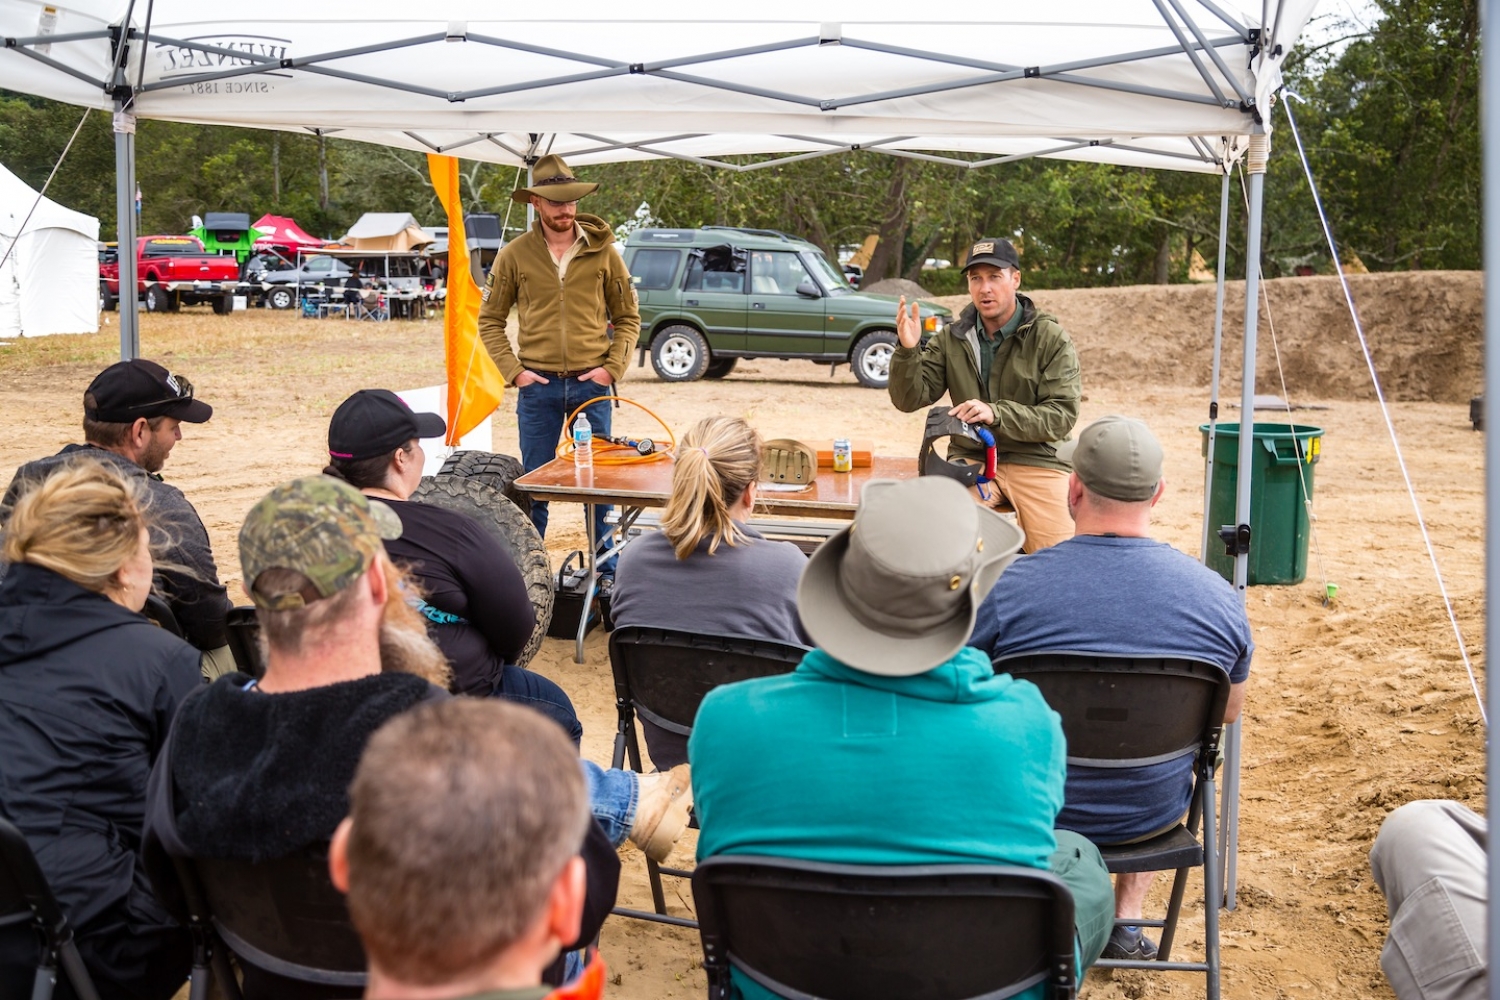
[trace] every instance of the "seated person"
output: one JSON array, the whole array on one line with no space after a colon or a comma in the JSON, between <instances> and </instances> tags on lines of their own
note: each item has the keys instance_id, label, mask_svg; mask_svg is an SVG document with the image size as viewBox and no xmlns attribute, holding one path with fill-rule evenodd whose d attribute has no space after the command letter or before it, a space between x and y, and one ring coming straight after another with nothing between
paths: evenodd
<instances>
[{"instance_id":1,"label":"seated person","mask_svg":"<svg viewBox=\"0 0 1500 1000\"><path fill-rule=\"evenodd\" d=\"M361 265L356 265L344 282L343 300L346 306L353 306L361 303L361 290L364 286L361 273Z\"/></svg>"},{"instance_id":2,"label":"seated person","mask_svg":"<svg viewBox=\"0 0 1500 1000\"><path fill-rule=\"evenodd\" d=\"M1466 807L1453 801L1425 800L1406 803L1386 817L1369 856L1373 874L1388 903L1390 931L1381 955L1381 966L1398 1000L1484 1000L1487 995L1486 929L1488 901L1487 820Z\"/></svg>"},{"instance_id":3,"label":"seated person","mask_svg":"<svg viewBox=\"0 0 1500 1000\"><path fill-rule=\"evenodd\" d=\"M1065 750L1060 722L1033 685L992 671L988 656L965 646L978 601L1021 545L1020 533L951 479L924 477L868 483L852 526L835 535L810 557L798 590L801 619L817 645L791 674L724 685L709 693L700 708L689 746L700 836L697 855L749 854L853 864L998 864L1050 869L1066 883L1074 898L1081 978L1109 939L1112 906L1109 877L1097 849L1081 836L1053 828L1064 798ZM771 995L736 972L734 981L747 1000Z\"/></svg>"},{"instance_id":4,"label":"seated person","mask_svg":"<svg viewBox=\"0 0 1500 1000\"><path fill-rule=\"evenodd\" d=\"M185 982L191 955L188 935L156 901L136 853L144 821L146 780L180 702L202 684L198 651L139 615L152 585L153 565L143 483L96 460L80 457L63 464L17 500L5 532L3 558L12 564L0 588L0 813L24 834L70 923L89 974L103 996L166 1000ZM40 956L39 943L29 923L0 928L0 997L30 996Z\"/></svg>"},{"instance_id":5,"label":"seated person","mask_svg":"<svg viewBox=\"0 0 1500 1000\"><path fill-rule=\"evenodd\" d=\"M585 785L567 741L539 716L503 702L459 699L419 707L386 723L370 738L350 789L350 814L335 832L328 854L333 884L347 893L351 918L364 943L369 964L367 999L484 997L488 1000L542 1000L542 975L566 945L578 939L584 904L585 864L577 854L590 821ZM604 971L597 959L584 980L567 991L572 1000L592 1000L602 994ZM484 878L454 877L461 872L488 873Z\"/></svg>"},{"instance_id":6,"label":"seated person","mask_svg":"<svg viewBox=\"0 0 1500 1000\"><path fill-rule=\"evenodd\" d=\"M1064 651L1126 656L1176 656L1218 664L1233 682L1224 722L1233 722L1241 712L1254 643L1241 599L1222 577L1187 555L1149 537L1151 510L1164 493L1162 446L1143 422L1107 415L1079 434L1068 484L1068 506L1076 527L1076 536L1016 561L981 604L971 644L993 657ZM1193 783L1192 755L1138 769L1068 767L1066 806L1057 824L1107 846L1144 840L1174 827L1187 811ZM1116 880L1116 917L1126 920L1141 919L1145 895L1156 873L1121 873ZM1134 924L1115 928L1105 958L1153 959L1158 946Z\"/></svg>"},{"instance_id":7,"label":"seated person","mask_svg":"<svg viewBox=\"0 0 1500 1000\"><path fill-rule=\"evenodd\" d=\"M421 480L425 454L419 439L443 436L446 422L435 413L414 413L396 394L382 388L356 391L337 408L329 425L329 464L324 473L340 478L394 510L402 524L401 537L387 541L386 552L413 577L422 596L407 595L425 618L428 632L453 668L452 693L502 697L536 708L562 725L576 745L584 732L568 695L552 680L516 665L537 620L525 580L506 549L473 518L434 505L408 502Z\"/></svg>"},{"instance_id":8,"label":"seated person","mask_svg":"<svg viewBox=\"0 0 1500 1000\"><path fill-rule=\"evenodd\" d=\"M795 587L807 559L794 544L767 540L749 524L761 468L762 441L753 429L740 418L710 417L699 421L681 437L673 470L672 491L660 521L660 531L647 533L631 542L620 555L610 610L615 626L634 625L771 639L804 645L808 643L797 614ZM686 739L641 719L651 760L659 767L670 767L687 760Z\"/></svg>"},{"instance_id":9,"label":"seated person","mask_svg":"<svg viewBox=\"0 0 1500 1000\"><path fill-rule=\"evenodd\" d=\"M173 885L168 855L255 862L282 857L326 843L348 811L347 790L366 740L387 720L418 704L447 699L447 663L425 632L424 621L400 596L405 585L384 550L382 540L400 536L400 521L389 508L331 477L314 476L279 486L252 508L239 535L243 577L256 607L267 649L266 673L258 681L237 672L222 678L183 704L148 791L146 851L156 887ZM614 850L627 836L654 857L664 857L686 825L690 796L686 770L647 777L584 763L596 819L583 846L590 887L582 940L591 940L613 904L620 866Z\"/></svg>"}]
</instances>

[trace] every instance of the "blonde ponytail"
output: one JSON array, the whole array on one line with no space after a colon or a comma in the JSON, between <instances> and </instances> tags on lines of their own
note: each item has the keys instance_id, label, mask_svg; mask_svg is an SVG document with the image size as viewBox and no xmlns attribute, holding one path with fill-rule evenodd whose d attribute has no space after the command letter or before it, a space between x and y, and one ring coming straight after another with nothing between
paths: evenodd
<instances>
[{"instance_id":1,"label":"blonde ponytail","mask_svg":"<svg viewBox=\"0 0 1500 1000\"><path fill-rule=\"evenodd\" d=\"M83 588L100 594L109 586L118 570L138 552L142 527L147 527L139 485L95 460L80 458L60 468L23 495L16 504L4 535L3 557L7 562L35 564L57 573Z\"/></svg>"},{"instance_id":2,"label":"blonde ponytail","mask_svg":"<svg viewBox=\"0 0 1500 1000\"><path fill-rule=\"evenodd\" d=\"M709 538L708 554L713 554L721 543L733 546L746 539L743 531L729 514L760 474L761 438L743 419L718 416L701 419L682 436L675 458L672 491L659 525L672 544L678 560L687 558L705 537Z\"/></svg>"}]
</instances>

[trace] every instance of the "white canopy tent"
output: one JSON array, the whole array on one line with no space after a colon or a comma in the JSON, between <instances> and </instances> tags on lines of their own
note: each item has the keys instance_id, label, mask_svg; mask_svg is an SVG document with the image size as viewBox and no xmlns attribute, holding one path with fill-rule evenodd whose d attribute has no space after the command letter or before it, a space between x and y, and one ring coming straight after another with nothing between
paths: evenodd
<instances>
[{"instance_id":1,"label":"white canopy tent","mask_svg":"<svg viewBox=\"0 0 1500 1000\"><path fill-rule=\"evenodd\" d=\"M1036 155L1223 174L1221 220L1228 221L1229 165L1246 155L1249 197L1242 411L1253 414L1261 213L1272 96L1281 84L1281 66L1318 0L1071 0L973 11L956 4L915 10L909 2L874 0L858 6L789 0L716 8L675 0L627 8L597 0L521 12L481 0L327 2L265 0L242 12L218 12L195 0L8 0L0 8L0 87L116 112L117 188L122 246L133 223L133 133L135 117L295 130L527 167L547 152L562 153L572 164L669 157L748 170L777 163L725 164L726 154L779 154L779 162L858 148L980 167ZM1246 587L1251 476L1238 478L1236 587ZM140 352L133 308L122 315L122 356ZM1232 755L1224 789L1231 816L1237 793ZM1239 468L1249 470L1253 435L1242 434ZM1221 234L1220 315L1224 273Z\"/></svg>"},{"instance_id":2,"label":"white canopy tent","mask_svg":"<svg viewBox=\"0 0 1500 1000\"><path fill-rule=\"evenodd\" d=\"M0 164L0 269L0 339L67 333L95 333L98 328L99 311L98 220L45 198Z\"/></svg>"}]
</instances>

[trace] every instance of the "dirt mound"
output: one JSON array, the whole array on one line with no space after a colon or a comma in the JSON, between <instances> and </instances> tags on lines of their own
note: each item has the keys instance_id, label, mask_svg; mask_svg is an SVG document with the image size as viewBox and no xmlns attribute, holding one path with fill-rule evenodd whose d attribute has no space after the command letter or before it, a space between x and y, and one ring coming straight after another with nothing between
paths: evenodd
<instances>
[{"instance_id":1,"label":"dirt mound","mask_svg":"<svg viewBox=\"0 0 1500 1000\"><path fill-rule=\"evenodd\" d=\"M932 298L931 294L915 282L906 279L894 278L882 280L863 287L859 291L875 294L898 296L904 295L909 298Z\"/></svg>"},{"instance_id":2,"label":"dirt mound","mask_svg":"<svg viewBox=\"0 0 1500 1000\"><path fill-rule=\"evenodd\" d=\"M1389 399L1408 401L1465 402L1481 390L1483 371L1482 329L1483 277L1481 272L1404 272L1351 276L1350 285L1382 385ZM1058 316L1078 347L1086 385L1140 382L1206 387L1211 377L1215 290L1212 285L1172 285L1034 292L1039 307ZM1279 348L1289 398L1374 399L1375 394L1337 277L1318 277L1267 280L1260 314L1257 384L1262 391L1281 393L1274 346ZM1222 393L1239 393L1244 309L1244 282L1226 285ZM967 303L967 295L937 299L956 311Z\"/></svg>"}]
</instances>

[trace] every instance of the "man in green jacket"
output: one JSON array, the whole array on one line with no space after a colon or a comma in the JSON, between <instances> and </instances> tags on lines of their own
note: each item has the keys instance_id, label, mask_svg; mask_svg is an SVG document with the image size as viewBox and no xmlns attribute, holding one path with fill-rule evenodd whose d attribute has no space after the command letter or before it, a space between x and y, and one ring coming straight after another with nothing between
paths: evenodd
<instances>
[{"instance_id":1,"label":"man in green jacket","mask_svg":"<svg viewBox=\"0 0 1500 1000\"><path fill-rule=\"evenodd\" d=\"M579 182L560 155L543 156L534 168L535 184L512 193L513 200L534 206L537 218L531 230L507 244L495 259L483 290L478 322L479 333L506 382L518 389L517 418L523 467L529 472L553 459L567 416L591 399L600 401L584 410L596 439L611 432L609 395L625 373L640 327L637 296L609 225L598 216L577 213L578 199L598 189L596 183ZM539 532L545 535L549 505L533 501L531 517ZM610 509L600 504L595 508L595 537L602 545L608 537L603 515ZM506 328L512 306L519 312L514 348Z\"/></svg>"},{"instance_id":2,"label":"man in green jacket","mask_svg":"<svg viewBox=\"0 0 1500 1000\"><path fill-rule=\"evenodd\" d=\"M950 326L921 347L921 328L916 302L907 308L904 296L898 306L897 326L898 342L891 363L888 390L895 407L907 413L934 404L947 392L953 406L949 413L967 423L988 427L995 439L997 455L996 485L1014 506L1030 553L1073 536L1073 525L1067 509L1068 461L1058 455L1058 445L1067 440L1078 418L1081 393L1080 369L1074 346L1054 316L1039 312L1030 298L1017 292L1021 281L1018 253L1008 239L986 238L972 245L964 267L972 302ZM969 443L953 439L951 458L983 459Z\"/></svg>"}]
</instances>

